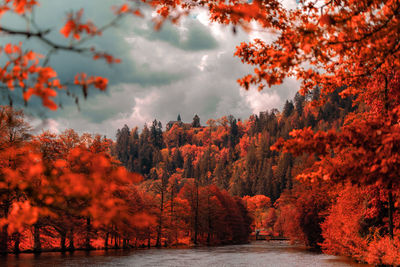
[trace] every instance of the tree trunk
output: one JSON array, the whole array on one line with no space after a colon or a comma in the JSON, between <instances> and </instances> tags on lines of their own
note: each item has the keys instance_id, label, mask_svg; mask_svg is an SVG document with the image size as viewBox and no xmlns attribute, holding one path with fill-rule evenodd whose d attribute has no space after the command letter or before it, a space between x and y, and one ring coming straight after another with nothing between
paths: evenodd
<instances>
[{"instance_id":1,"label":"tree trunk","mask_svg":"<svg viewBox=\"0 0 400 267\"><path fill-rule=\"evenodd\" d=\"M393 226L393 216L394 208L392 190L392 184L390 183L388 187L388 209L389 229L389 235L392 240L393 238L393 231L394 233ZM389 109L389 105L388 86L388 80L386 74L384 77L385 81L385 85L384 100L386 113L387 113Z\"/></svg>"},{"instance_id":2,"label":"tree trunk","mask_svg":"<svg viewBox=\"0 0 400 267\"><path fill-rule=\"evenodd\" d=\"M60 245L61 251L64 252L66 251L66 233L64 230L62 233L61 231Z\"/></svg>"},{"instance_id":3,"label":"tree trunk","mask_svg":"<svg viewBox=\"0 0 400 267\"><path fill-rule=\"evenodd\" d=\"M90 238L91 236L91 222L90 217L87 217L86 220L86 233L85 244L85 248L86 250L90 250L91 248L91 242Z\"/></svg>"},{"instance_id":4,"label":"tree trunk","mask_svg":"<svg viewBox=\"0 0 400 267\"><path fill-rule=\"evenodd\" d=\"M107 232L105 237L104 244L104 249L107 250L108 250L108 246L109 232Z\"/></svg>"},{"instance_id":5,"label":"tree trunk","mask_svg":"<svg viewBox=\"0 0 400 267\"><path fill-rule=\"evenodd\" d=\"M41 253L42 249L41 247L40 232L40 226L37 222L35 225L34 223L34 234L33 232L34 239L34 243L33 252L36 253Z\"/></svg>"},{"instance_id":6,"label":"tree trunk","mask_svg":"<svg viewBox=\"0 0 400 267\"><path fill-rule=\"evenodd\" d=\"M394 228L393 225L393 215L394 209L393 196L391 191L389 191L388 196L388 208L389 226L389 234L391 239L393 239Z\"/></svg>"},{"instance_id":7,"label":"tree trunk","mask_svg":"<svg viewBox=\"0 0 400 267\"><path fill-rule=\"evenodd\" d=\"M115 249L119 248L118 243L117 236L115 233L114 240L114 247Z\"/></svg>"},{"instance_id":8,"label":"tree trunk","mask_svg":"<svg viewBox=\"0 0 400 267\"><path fill-rule=\"evenodd\" d=\"M20 240L21 234L18 232L17 231L14 235L15 242L14 245L14 252L15 254L19 254L20 252Z\"/></svg>"},{"instance_id":9,"label":"tree trunk","mask_svg":"<svg viewBox=\"0 0 400 267\"><path fill-rule=\"evenodd\" d=\"M174 223L174 193L173 195L174 191L174 187L172 187L171 190L171 197L170 195L171 199L170 216L170 222L171 232L172 233L174 228L176 228L177 227L173 227ZM172 234L169 236L171 236L170 241L171 241L171 245L172 247L173 240L173 236ZM177 242L177 240L174 241Z\"/></svg>"},{"instance_id":10,"label":"tree trunk","mask_svg":"<svg viewBox=\"0 0 400 267\"><path fill-rule=\"evenodd\" d=\"M161 198L160 209L159 222L157 230L156 247L161 247L161 243L162 227L163 212L164 206L163 207L164 201L164 191L162 188L161 193Z\"/></svg>"},{"instance_id":11,"label":"tree trunk","mask_svg":"<svg viewBox=\"0 0 400 267\"><path fill-rule=\"evenodd\" d=\"M8 253L8 224L5 224L2 228L0 234L0 254L2 254L4 255ZM4 212L3 216L6 218L8 217L9 209L9 208L11 204L8 200L4 200L2 204L4 205L3 213Z\"/></svg>"},{"instance_id":12,"label":"tree trunk","mask_svg":"<svg viewBox=\"0 0 400 267\"><path fill-rule=\"evenodd\" d=\"M196 245L198 244L197 240L198 232L198 216L199 210L198 212L199 206L199 194L198 181L196 181L196 206L195 210L194 233L194 244Z\"/></svg>"},{"instance_id":13,"label":"tree trunk","mask_svg":"<svg viewBox=\"0 0 400 267\"><path fill-rule=\"evenodd\" d=\"M127 245L127 239L123 238L123 244L122 245L123 249L127 249L128 248Z\"/></svg>"},{"instance_id":14,"label":"tree trunk","mask_svg":"<svg viewBox=\"0 0 400 267\"><path fill-rule=\"evenodd\" d=\"M207 244L209 247L211 240L212 225L211 220L211 213L210 200L210 196L208 193L207 205L208 203L208 227L207 240Z\"/></svg>"},{"instance_id":15,"label":"tree trunk","mask_svg":"<svg viewBox=\"0 0 400 267\"><path fill-rule=\"evenodd\" d=\"M7 224L3 226L1 230L0 245L0 253L4 255L7 254L8 250L8 224Z\"/></svg>"},{"instance_id":16,"label":"tree trunk","mask_svg":"<svg viewBox=\"0 0 400 267\"><path fill-rule=\"evenodd\" d=\"M175 228L175 246L177 247L179 242L178 241L178 230L179 229Z\"/></svg>"},{"instance_id":17,"label":"tree trunk","mask_svg":"<svg viewBox=\"0 0 400 267\"><path fill-rule=\"evenodd\" d=\"M75 250L74 243L74 230L72 227L70 231L69 242L69 251L73 251Z\"/></svg>"}]
</instances>

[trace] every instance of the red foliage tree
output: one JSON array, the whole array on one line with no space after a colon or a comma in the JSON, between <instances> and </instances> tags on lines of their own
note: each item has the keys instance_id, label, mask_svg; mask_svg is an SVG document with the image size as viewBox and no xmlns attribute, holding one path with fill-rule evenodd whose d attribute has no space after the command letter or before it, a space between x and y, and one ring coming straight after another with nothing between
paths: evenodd
<instances>
[{"instance_id":1,"label":"red foliage tree","mask_svg":"<svg viewBox=\"0 0 400 267\"><path fill-rule=\"evenodd\" d=\"M108 79L104 77L89 76L85 73L77 73L74 81L65 81L62 84L55 69L48 65L51 55L58 50L88 55L94 60L104 59L108 64L118 63L122 60L113 57L109 52L100 50L88 44L88 40L96 36L100 36L103 32L113 26L124 17L129 15L142 16L141 12L129 2L123 4L119 6L113 7L114 18L103 25L98 26L89 20L84 21L84 9L68 13L65 24L58 32L67 39L61 42L56 38L49 35L52 29L42 29L37 26L34 14L36 9L40 8L40 1L2 0L0 8L0 12L1 16L11 14L21 17L22 21L26 21L26 25L19 28L15 28L3 19L0 28L0 32L6 35L28 37L25 39L35 39L48 47L47 55L43 56L30 49L24 50L23 46L25 41L18 44L12 43L7 43L0 48L0 54L5 58L4 63L0 68L0 82L4 85L6 89L13 90L17 88L21 89L23 98L26 104L33 95L41 99L43 106L51 110L55 110L59 107L54 100L60 90L66 89L69 92L67 84L71 82L82 88L83 93L86 98L88 92L88 88L92 86L100 90L106 90L108 83ZM78 101L75 95L71 93Z\"/></svg>"}]
</instances>

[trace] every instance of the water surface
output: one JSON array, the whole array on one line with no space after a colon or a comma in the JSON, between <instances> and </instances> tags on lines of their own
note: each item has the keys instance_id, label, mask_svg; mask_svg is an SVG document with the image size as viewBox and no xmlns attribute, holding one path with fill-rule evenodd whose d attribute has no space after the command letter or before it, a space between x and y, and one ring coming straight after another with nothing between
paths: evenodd
<instances>
[{"instance_id":1,"label":"water surface","mask_svg":"<svg viewBox=\"0 0 400 267\"><path fill-rule=\"evenodd\" d=\"M285 241L256 241L249 244L215 247L210 247L187 249L154 249L146 250L116 251L112 250L108 251L93 251L89 253L79 251L72 254L67 253L63 255L60 253L43 253L39 256L35 256L30 254L22 254L18 256L10 255L5 258L0 258L0 266L11 267L29 267L38 266L42 267L57 266L70 266L74 267L95 266L152 266L188 266L192 267L199 266L203 267L220 266L271 266L275 267L298 266L321 266L326 267L353 266L369 266L356 263L348 258L332 256L309 251L301 247L289 244Z\"/></svg>"}]
</instances>

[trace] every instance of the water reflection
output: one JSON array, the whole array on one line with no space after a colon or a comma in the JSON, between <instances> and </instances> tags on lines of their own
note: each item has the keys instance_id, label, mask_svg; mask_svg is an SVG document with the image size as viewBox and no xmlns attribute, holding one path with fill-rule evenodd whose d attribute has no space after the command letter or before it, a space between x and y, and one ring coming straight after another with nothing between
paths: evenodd
<instances>
[{"instance_id":1,"label":"water reflection","mask_svg":"<svg viewBox=\"0 0 400 267\"><path fill-rule=\"evenodd\" d=\"M191 266L202 266L206 267L215 266L271 266L275 267L296 266L325 266L329 267L350 266L369 266L356 263L345 257L338 257L312 252L298 246L290 245L284 241L259 241L244 245L216 247L208 247L192 249L158 249L127 251L118 250L100 251L93 251L89 253L78 251L72 254L68 253L63 254L59 253L44 253L40 255L22 254L18 256L10 255L5 258L0 258L0 265L7 267L23 267L74 266L78 267L89 266Z\"/></svg>"}]
</instances>

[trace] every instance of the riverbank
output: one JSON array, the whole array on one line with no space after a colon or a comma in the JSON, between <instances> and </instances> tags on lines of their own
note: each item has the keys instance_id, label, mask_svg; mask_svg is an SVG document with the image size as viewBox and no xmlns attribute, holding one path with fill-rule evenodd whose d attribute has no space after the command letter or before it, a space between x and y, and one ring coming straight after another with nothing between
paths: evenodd
<instances>
[{"instance_id":1,"label":"riverbank","mask_svg":"<svg viewBox=\"0 0 400 267\"><path fill-rule=\"evenodd\" d=\"M291 245L286 241L254 241L250 243L242 245L232 245L213 247L183 248L149 249L127 250L114 250L76 251L72 254L68 253L63 254L59 253L49 252L38 255L29 254L11 255L1 259L1 266L7 267L28 266L73 266L107 266L198 266L202 267L219 266L271 266L275 267L280 266L284 267L288 266L316 266L337 267L348 266L359 267L368 265L356 263L349 258L327 255L310 251L303 246L295 245Z\"/></svg>"},{"instance_id":2,"label":"riverbank","mask_svg":"<svg viewBox=\"0 0 400 267\"><path fill-rule=\"evenodd\" d=\"M219 247L233 245L238 245L247 244L252 241L247 241L249 242L238 244L215 244L209 245L203 244L183 243L176 244L169 246L165 246L165 245L158 247L154 245L150 245L150 246L142 244L138 246L129 245L125 247L110 247L106 248L102 247L92 247L88 249L80 247L72 249L63 249L59 248L41 249L40 251L36 251L32 249L21 250L17 252L13 251L9 251L5 254L0 255L1 256L13 255L28 254L32 254L37 255L49 253L73 254L79 252L84 252L88 253L98 251L102 251L106 252L111 251L132 251L139 250L162 249L188 249L210 247L208 248L215 247ZM275 240L280 240L279 238Z\"/></svg>"}]
</instances>

